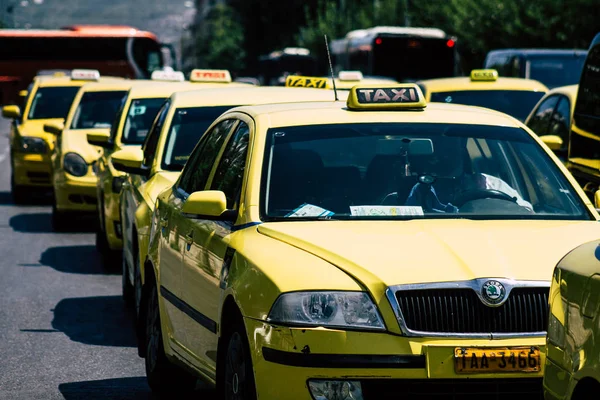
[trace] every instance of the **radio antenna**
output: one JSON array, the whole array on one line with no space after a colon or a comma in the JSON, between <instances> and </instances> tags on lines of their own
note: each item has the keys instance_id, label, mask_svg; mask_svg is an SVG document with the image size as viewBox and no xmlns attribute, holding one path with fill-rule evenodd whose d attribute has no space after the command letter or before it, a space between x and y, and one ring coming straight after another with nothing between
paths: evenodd
<instances>
[{"instance_id":1,"label":"radio antenna","mask_svg":"<svg viewBox=\"0 0 600 400\"><path fill-rule=\"evenodd\" d=\"M329 66L331 74L332 82L334 93L335 101L336 101L340 100L338 98L335 80L334 74L331 57L329 49L328 40L326 33L324 36L327 54Z\"/></svg>"}]
</instances>

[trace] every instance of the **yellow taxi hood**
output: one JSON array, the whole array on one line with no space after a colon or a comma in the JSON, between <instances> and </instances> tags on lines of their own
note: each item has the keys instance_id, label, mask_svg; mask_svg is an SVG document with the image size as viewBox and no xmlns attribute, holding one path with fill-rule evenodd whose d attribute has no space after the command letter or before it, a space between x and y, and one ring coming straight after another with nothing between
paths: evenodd
<instances>
[{"instance_id":1,"label":"yellow taxi hood","mask_svg":"<svg viewBox=\"0 0 600 400\"><path fill-rule=\"evenodd\" d=\"M277 222L260 224L257 229L261 233L313 254L340 268L369 288L402 284L460 281L482 278L505 278L519 280L550 281L554 267L571 250L581 244L599 237L600 233L600 223L593 221L479 221L462 219L456 220L362 221Z\"/></svg>"},{"instance_id":2,"label":"yellow taxi hood","mask_svg":"<svg viewBox=\"0 0 600 400\"><path fill-rule=\"evenodd\" d=\"M21 136L26 136L37 137L42 138L48 141L53 141L57 138L54 134L48 133L44 131L44 124L56 122L57 123L65 120L58 118L56 119L43 119L27 120L22 123L18 126L19 131Z\"/></svg>"},{"instance_id":3,"label":"yellow taxi hood","mask_svg":"<svg viewBox=\"0 0 600 400\"><path fill-rule=\"evenodd\" d=\"M97 160L102 155L102 148L100 147L91 145L87 140L87 133L91 133L98 129L79 129L77 130L64 130L61 135L61 151L63 155L69 152L74 152L82 156L87 163L91 163Z\"/></svg>"},{"instance_id":4,"label":"yellow taxi hood","mask_svg":"<svg viewBox=\"0 0 600 400\"><path fill-rule=\"evenodd\" d=\"M165 190L176 182L179 177L180 172L168 171L158 171L152 178L148 183L145 189L145 195L149 197L147 199L149 207L153 210L157 198L160 193Z\"/></svg>"}]
</instances>

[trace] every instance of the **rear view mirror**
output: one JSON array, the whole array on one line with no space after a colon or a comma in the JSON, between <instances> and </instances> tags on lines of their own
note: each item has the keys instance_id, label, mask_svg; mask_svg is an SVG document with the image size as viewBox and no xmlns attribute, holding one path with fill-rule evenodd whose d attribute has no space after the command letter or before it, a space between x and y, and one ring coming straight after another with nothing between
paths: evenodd
<instances>
[{"instance_id":1,"label":"rear view mirror","mask_svg":"<svg viewBox=\"0 0 600 400\"><path fill-rule=\"evenodd\" d=\"M20 118L21 114L19 106L13 105L7 105L2 108L2 116L5 118L16 119Z\"/></svg>"},{"instance_id":2,"label":"rear view mirror","mask_svg":"<svg viewBox=\"0 0 600 400\"><path fill-rule=\"evenodd\" d=\"M553 135L543 135L545 136L540 136L540 139L551 149L549 150L556 151L561 150L561 149L563 145L563 140L559 136Z\"/></svg>"},{"instance_id":3,"label":"rear view mirror","mask_svg":"<svg viewBox=\"0 0 600 400\"><path fill-rule=\"evenodd\" d=\"M384 155L398 155L406 152L410 155L432 155L434 151L432 140L425 138L411 138L389 137L385 139L378 140L377 147L377 154Z\"/></svg>"},{"instance_id":4,"label":"rear view mirror","mask_svg":"<svg viewBox=\"0 0 600 400\"><path fill-rule=\"evenodd\" d=\"M110 136L110 131L107 129L100 130L96 130L92 132L87 132L87 142L93 145L105 148L112 148L112 144Z\"/></svg>"},{"instance_id":5,"label":"rear view mirror","mask_svg":"<svg viewBox=\"0 0 600 400\"><path fill-rule=\"evenodd\" d=\"M149 172L149 169L143 167L143 152L141 148L136 146L128 147L121 150L117 151L110 156L113 167L122 172L144 176L148 176Z\"/></svg>"},{"instance_id":6,"label":"rear view mirror","mask_svg":"<svg viewBox=\"0 0 600 400\"><path fill-rule=\"evenodd\" d=\"M226 196L223 191L208 190L204 191L198 191L191 194L186 200L182 208L182 213L201 218L213 219L234 220L236 215L238 214L228 213Z\"/></svg>"},{"instance_id":7,"label":"rear view mirror","mask_svg":"<svg viewBox=\"0 0 600 400\"><path fill-rule=\"evenodd\" d=\"M64 122L51 122L44 124L43 128L45 132L57 135L60 135L64 129Z\"/></svg>"},{"instance_id":8,"label":"rear view mirror","mask_svg":"<svg viewBox=\"0 0 600 400\"><path fill-rule=\"evenodd\" d=\"M431 139L421 138L416 139L411 139L409 145L408 151L410 155L431 155L434 153L433 144Z\"/></svg>"}]
</instances>

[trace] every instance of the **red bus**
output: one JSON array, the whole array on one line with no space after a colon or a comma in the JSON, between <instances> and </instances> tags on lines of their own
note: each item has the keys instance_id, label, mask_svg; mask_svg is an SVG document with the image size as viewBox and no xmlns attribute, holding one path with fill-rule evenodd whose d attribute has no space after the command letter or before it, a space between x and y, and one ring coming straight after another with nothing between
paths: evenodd
<instances>
[{"instance_id":1,"label":"red bus","mask_svg":"<svg viewBox=\"0 0 600 400\"><path fill-rule=\"evenodd\" d=\"M152 33L125 26L95 25L77 25L55 30L30 30L0 29L0 100L2 104L18 103L18 92L26 88L39 70L57 70L92 69L99 70L102 75L107 75L141 79L150 77L152 71L163 68L164 63L160 44L156 36Z\"/></svg>"}]
</instances>

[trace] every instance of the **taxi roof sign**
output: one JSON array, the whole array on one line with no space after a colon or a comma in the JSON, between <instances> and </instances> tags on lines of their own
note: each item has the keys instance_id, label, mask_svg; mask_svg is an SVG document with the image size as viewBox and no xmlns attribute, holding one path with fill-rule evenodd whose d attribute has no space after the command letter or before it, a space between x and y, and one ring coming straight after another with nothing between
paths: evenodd
<instances>
[{"instance_id":1,"label":"taxi roof sign","mask_svg":"<svg viewBox=\"0 0 600 400\"><path fill-rule=\"evenodd\" d=\"M75 69L71 71L71 79L74 80L85 80L96 81L100 79L100 73L98 70L84 69Z\"/></svg>"},{"instance_id":2,"label":"taxi roof sign","mask_svg":"<svg viewBox=\"0 0 600 400\"><path fill-rule=\"evenodd\" d=\"M353 87L350 92L347 102L348 109L355 110L392 110L396 109L413 110L424 109L427 104L423 95L419 87L412 82L407 84L385 85L379 85L376 87L358 85Z\"/></svg>"},{"instance_id":3,"label":"taxi roof sign","mask_svg":"<svg viewBox=\"0 0 600 400\"><path fill-rule=\"evenodd\" d=\"M325 89L329 88L328 83L328 78L316 77L304 76L294 75L290 75L286 77L285 86L288 87L297 87L318 88Z\"/></svg>"},{"instance_id":4,"label":"taxi roof sign","mask_svg":"<svg viewBox=\"0 0 600 400\"><path fill-rule=\"evenodd\" d=\"M338 79L341 81L359 81L363 79L363 75L361 71L340 71L338 75Z\"/></svg>"},{"instance_id":5,"label":"taxi roof sign","mask_svg":"<svg viewBox=\"0 0 600 400\"><path fill-rule=\"evenodd\" d=\"M227 70L221 70L199 69L195 69L191 71L190 78L190 82L215 82L228 83L232 82L231 73Z\"/></svg>"},{"instance_id":6,"label":"taxi roof sign","mask_svg":"<svg viewBox=\"0 0 600 400\"><path fill-rule=\"evenodd\" d=\"M472 70L470 75L471 81L496 81L498 78L498 74L497 70L493 69L474 69L476 70Z\"/></svg>"},{"instance_id":7,"label":"taxi roof sign","mask_svg":"<svg viewBox=\"0 0 600 400\"><path fill-rule=\"evenodd\" d=\"M151 76L151 80L160 81L177 82L181 82L185 80L185 75L181 71L159 70L153 71Z\"/></svg>"}]
</instances>

